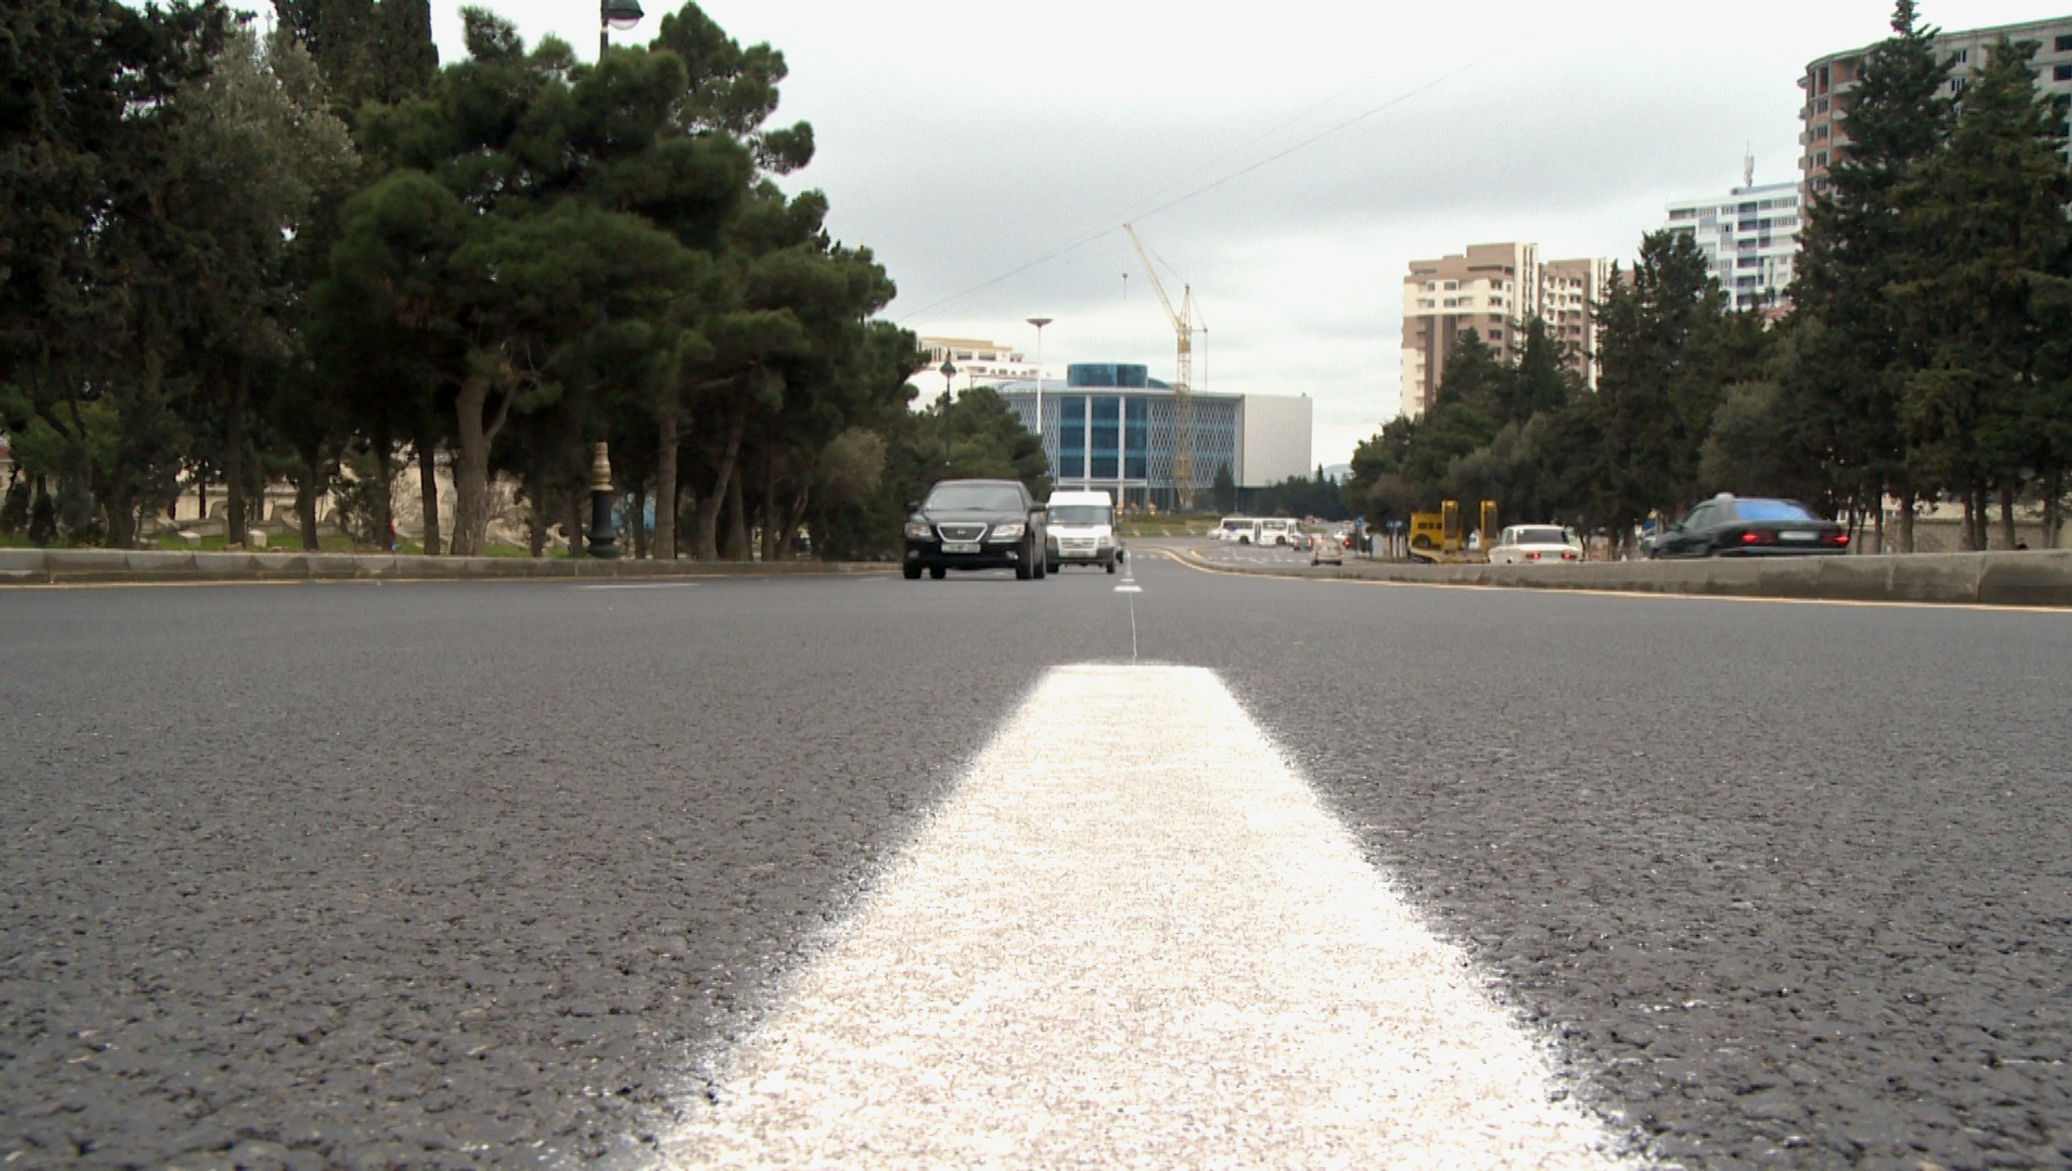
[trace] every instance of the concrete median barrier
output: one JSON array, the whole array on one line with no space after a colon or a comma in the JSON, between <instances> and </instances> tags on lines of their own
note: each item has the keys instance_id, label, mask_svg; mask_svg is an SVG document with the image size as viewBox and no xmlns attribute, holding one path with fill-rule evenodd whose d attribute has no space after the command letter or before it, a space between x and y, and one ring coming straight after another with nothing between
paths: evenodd
<instances>
[{"instance_id":1,"label":"concrete median barrier","mask_svg":"<svg viewBox=\"0 0 2072 1171\"><path fill-rule=\"evenodd\" d=\"M492 580L537 579L589 580L850 574L891 572L890 564L813 562L739 562L603 560L560 558L406 556L402 555L281 552L211 552L87 549L0 549L0 586L383 580Z\"/></svg>"},{"instance_id":2,"label":"concrete median barrier","mask_svg":"<svg viewBox=\"0 0 2072 1171\"><path fill-rule=\"evenodd\" d=\"M1972 604L2018 607L2072 607L2072 551L2056 550L1974 553L1610 562L1538 566L1469 564L1445 565L1352 561L1337 567L1224 564L1188 549L1182 554L1201 566L1236 573L1384 581L1409 584L1548 589L1806 600Z\"/></svg>"}]
</instances>

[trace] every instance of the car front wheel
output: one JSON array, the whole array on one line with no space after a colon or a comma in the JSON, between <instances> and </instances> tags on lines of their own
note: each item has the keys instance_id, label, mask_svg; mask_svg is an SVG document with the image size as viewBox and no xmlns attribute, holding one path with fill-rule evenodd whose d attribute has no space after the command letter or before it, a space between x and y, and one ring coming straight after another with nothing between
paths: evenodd
<instances>
[{"instance_id":1,"label":"car front wheel","mask_svg":"<svg viewBox=\"0 0 2072 1171\"><path fill-rule=\"evenodd\" d=\"M910 581L920 579L922 568L918 563L912 563L903 566L903 577Z\"/></svg>"}]
</instances>

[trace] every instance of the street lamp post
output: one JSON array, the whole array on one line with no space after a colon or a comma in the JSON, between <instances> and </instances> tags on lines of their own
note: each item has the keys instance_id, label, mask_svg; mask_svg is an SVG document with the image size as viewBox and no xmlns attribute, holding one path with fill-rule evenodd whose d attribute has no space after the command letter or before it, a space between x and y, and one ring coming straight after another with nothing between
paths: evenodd
<instances>
[{"instance_id":1,"label":"street lamp post","mask_svg":"<svg viewBox=\"0 0 2072 1171\"><path fill-rule=\"evenodd\" d=\"M947 356L939 371L945 379L945 396L946 400L952 397L953 391L952 381L958 372L958 370Z\"/></svg>"},{"instance_id":2,"label":"street lamp post","mask_svg":"<svg viewBox=\"0 0 2072 1171\"><path fill-rule=\"evenodd\" d=\"M1035 411L1036 425L1035 430L1039 438L1043 433L1042 397L1044 371L1042 333L1043 327L1051 323L1054 319L1049 317L1039 316L1026 319L1036 328L1038 337L1038 357L1036 379Z\"/></svg>"},{"instance_id":3,"label":"street lamp post","mask_svg":"<svg viewBox=\"0 0 2072 1171\"><path fill-rule=\"evenodd\" d=\"M625 31L632 29L645 16L637 0L600 0L600 41L599 58L600 64L608 48L608 30Z\"/></svg>"}]
</instances>

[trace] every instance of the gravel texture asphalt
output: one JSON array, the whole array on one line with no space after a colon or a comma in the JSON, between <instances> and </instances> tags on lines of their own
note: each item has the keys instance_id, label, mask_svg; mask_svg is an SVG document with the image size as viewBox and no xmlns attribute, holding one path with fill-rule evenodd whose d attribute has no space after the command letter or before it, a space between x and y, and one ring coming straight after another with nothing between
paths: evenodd
<instances>
[{"instance_id":1,"label":"gravel texture asphalt","mask_svg":"<svg viewBox=\"0 0 2072 1171\"><path fill-rule=\"evenodd\" d=\"M643 1158L697 1086L698 1057L733 1045L1051 665L1129 660L1132 622L1143 659L1210 667L1284 746L1398 890L1497 978L1493 992L1547 1032L1582 1098L1652 1155L1696 1165L2054 1165L2072 1161L2072 822L2065 805L2072 748L2072 615L1530 594L1227 577L1142 557L1143 594L1116 595L1107 575L707 582L611 589L536 582L29 591L0 598L7 783L0 787L0 1159L7 1165L471 1165Z\"/></svg>"}]
</instances>

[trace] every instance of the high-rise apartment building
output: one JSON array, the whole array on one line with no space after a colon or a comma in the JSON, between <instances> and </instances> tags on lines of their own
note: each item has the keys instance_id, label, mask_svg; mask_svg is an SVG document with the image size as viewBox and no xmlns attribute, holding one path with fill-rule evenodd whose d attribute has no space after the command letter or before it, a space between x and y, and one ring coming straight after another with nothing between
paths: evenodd
<instances>
[{"instance_id":1,"label":"high-rise apartment building","mask_svg":"<svg viewBox=\"0 0 2072 1171\"><path fill-rule=\"evenodd\" d=\"M1799 228L1801 194L1797 183L1754 185L1752 164L1744 176L1746 182L1725 195L1675 201L1668 205L1667 227L1692 238L1706 256L1711 273L1726 291L1731 305L1738 309L1763 309L1777 314L1787 309Z\"/></svg>"},{"instance_id":2,"label":"high-rise apartment building","mask_svg":"<svg viewBox=\"0 0 2072 1171\"><path fill-rule=\"evenodd\" d=\"M1445 356L1462 332L1472 327L1503 361L1516 361L1523 340L1518 327L1535 316L1544 320L1553 336L1569 345L1571 365L1593 390L1597 379L1595 304L1603 299L1612 263L1597 258L1540 262L1537 244L1512 242L1469 246L1463 253L1432 260L1413 260L1402 287L1401 413L1415 418L1425 414L1444 375Z\"/></svg>"},{"instance_id":3,"label":"high-rise apartment building","mask_svg":"<svg viewBox=\"0 0 2072 1171\"><path fill-rule=\"evenodd\" d=\"M1859 82L1868 46L1814 60L1798 83L1806 94L1801 113L1802 177L1807 196L1826 190L1828 185L1827 172L1848 146L1842 123L1851 93ZM2043 21L1943 33L1933 41L1937 52L1952 63L1952 78L1945 93L1960 93L1976 69L1983 67L1990 49L2004 36L2012 42L2034 41L2039 47L2033 60L2039 91L2072 97L2072 15ZM2060 102L2061 117L2066 103Z\"/></svg>"}]
</instances>

